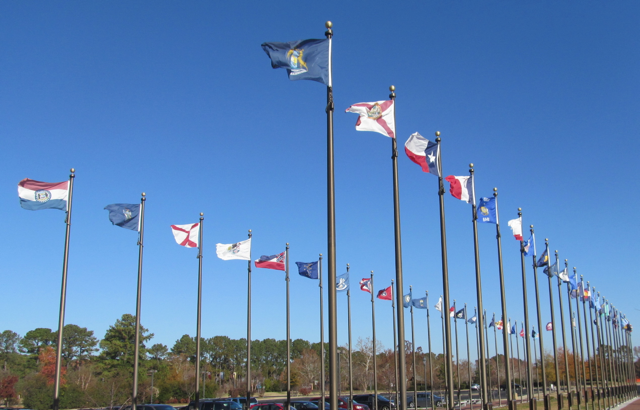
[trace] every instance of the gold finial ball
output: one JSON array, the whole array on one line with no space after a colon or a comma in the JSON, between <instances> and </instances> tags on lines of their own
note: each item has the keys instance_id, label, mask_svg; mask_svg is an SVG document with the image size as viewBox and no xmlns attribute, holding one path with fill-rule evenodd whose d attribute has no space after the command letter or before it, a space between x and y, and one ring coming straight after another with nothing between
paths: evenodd
<instances>
[{"instance_id":1,"label":"gold finial ball","mask_svg":"<svg viewBox=\"0 0 640 410\"><path fill-rule=\"evenodd\" d=\"M146 197L146 193L144 191L141 195L144 197L145 195Z\"/></svg>"},{"instance_id":2,"label":"gold finial ball","mask_svg":"<svg viewBox=\"0 0 640 410\"><path fill-rule=\"evenodd\" d=\"M348 262L347 264L348 268L350 265Z\"/></svg>"},{"instance_id":3,"label":"gold finial ball","mask_svg":"<svg viewBox=\"0 0 640 410\"><path fill-rule=\"evenodd\" d=\"M495 192L497 192L498 188L497 190L497 187L494 187L493 190Z\"/></svg>"},{"instance_id":4,"label":"gold finial ball","mask_svg":"<svg viewBox=\"0 0 640 410\"><path fill-rule=\"evenodd\" d=\"M247 231L250 233L253 231L250 229Z\"/></svg>"},{"instance_id":5,"label":"gold finial ball","mask_svg":"<svg viewBox=\"0 0 640 410\"><path fill-rule=\"evenodd\" d=\"M205 214L201 212L200 215L201 216L203 216Z\"/></svg>"},{"instance_id":6,"label":"gold finial ball","mask_svg":"<svg viewBox=\"0 0 640 410\"><path fill-rule=\"evenodd\" d=\"M522 208L518 208L518 211L521 212L522 210Z\"/></svg>"},{"instance_id":7,"label":"gold finial ball","mask_svg":"<svg viewBox=\"0 0 640 410\"><path fill-rule=\"evenodd\" d=\"M565 259L565 262L568 262L568 259Z\"/></svg>"},{"instance_id":8,"label":"gold finial ball","mask_svg":"<svg viewBox=\"0 0 640 410\"><path fill-rule=\"evenodd\" d=\"M533 229L534 227L534 225L530 225L530 228Z\"/></svg>"},{"instance_id":9,"label":"gold finial ball","mask_svg":"<svg viewBox=\"0 0 640 410\"><path fill-rule=\"evenodd\" d=\"M322 257L322 254L320 252L319 256Z\"/></svg>"},{"instance_id":10,"label":"gold finial ball","mask_svg":"<svg viewBox=\"0 0 640 410\"><path fill-rule=\"evenodd\" d=\"M331 21L328 21L325 23L325 27L328 29L332 28L332 23Z\"/></svg>"},{"instance_id":11,"label":"gold finial ball","mask_svg":"<svg viewBox=\"0 0 640 410\"><path fill-rule=\"evenodd\" d=\"M575 270L578 268L574 267L572 268Z\"/></svg>"},{"instance_id":12,"label":"gold finial ball","mask_svg":"<svg viewBox=\"0 0 640 410\"><path fill-rule=\"evenodd\" d=\"M289 246L289 243L286 243L286 246Z\"/></svg>"},{"instance_id":13,"label":"gold finial ball","mask_svg":"<svg viewBox=\"0 0 640 410\"><path fill-rule=\"evenodd\" d=\"M75 173L75 168L71 168L70 171L71 173Z\"/></svg>"},{"instance_id":14,"label":"gold finial ball","mask_svg":"<svg viewBox=\"0 0 640 410\"><path fill-rule=\"evenodd\" d=\"M473 165L475 164L471 163L470 162L469 167L473 168L475 166Z\"/></svg>"},{"instance_id":15,"label":"gold finial ball","mask_svg":"<svg viewBox=\"0 0 640 410\"><path fill-rule=\"evenodd\" d=\"M545 238L545 241L548 241L548 238Z\"/></svg>"},{"instance_id":16,"label":"gold finial ball","mask_svg":"<svg viewBox=\"0 0 640 410\"><path fill-rule=\"evenodd\" d=\"M439 137L440 135L440 131L436 131L435 134L436 137Z\"/></svg>"},{"instance_id":17,"label":"gold finial ball","mask_svg":"<svg viewBox=\"0 0 640 410\"><path fill-rule=\"evenodd\" d=\"M372 269L371 271L372 275L374 272Z\"/></svg>"},{"instance_id":18,"label":"gold finial ball","mask_svg":"<svg viewBox=\"0 0 640 410\"><path fill-rule=\"evenodd\" d=\"M395 86L393 85L392 84L389 88L389 90L393 92L394 90L395 92Z\"/></svg>"}]
</instances>

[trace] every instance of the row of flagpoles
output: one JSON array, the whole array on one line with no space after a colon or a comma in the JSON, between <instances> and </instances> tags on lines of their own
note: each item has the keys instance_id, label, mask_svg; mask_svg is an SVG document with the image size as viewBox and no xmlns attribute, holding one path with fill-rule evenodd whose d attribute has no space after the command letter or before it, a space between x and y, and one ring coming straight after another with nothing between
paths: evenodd
<instances>
[{"instance_id":1,"label":"row of flagpoles","mask_svg":"<svg viewBox=\"0 0 640 410\"><path fill-rule=\"evenodd\" d=\"M336 290L346 290L349 301L349 362L351 367L350 293L347 276L337 277L336 272L335 207L335 190L333 164L333 98L331 57L332 25L327 21L326 39L297 41L286 43L264 43L262 47L271 59L273 68L286 68L291 80L313 80L327 85L327 213L328 217L327 246L328 281L337 285L329 287L329 402L332 410L338 410L337 321ZM425 171L438 177L443 288L443 293L437 307L450 306L444 200L444 180L449 181L451 195L471 205L475 256L477 311L483 313L475 315L477 321L480 386L483 408L489 408L487 363L488 345L485 339L486 321L482 298L477 222L496 224L502 319L508 318L505 294L497 188L491 197L482 197L476 206L473 163L468 176L450 176L443 178L439 131L435 141L429 141L416 132L405 142L405 151L408 157ZM20 182L18 188L21 204L26 210L58 209L67 211L66 230L53 409L58 410L61 343L66 295L66 283L74 173L72 168L69 181L58 183L45 183L26 179ZM522 235L522 215L519 211L519 217L508 222L520 244L521 252L525 329L532 329L529 320L526 283L525 256L533 256L538 329L542 328L537 268L544 267L548 275L552 333L556 374L559 378L551 277L558 276L558 288L563 283L560 274L567 278L568 297L574 290L577 300L583 299L584 324L593 323L591 308L589 323L586 318L585 296L589 286L585 289L582 279L578 286L576 268L570 279L567 273L568 265L561 273L556 251L556 263L550 264L548 240L541 258L536 258L534 230L531 224L531 239L524 241ZM395 87L391 86L390 100L354 104L345 110L359 115L355 130L376 132L391 138L393 183L396 289L403 289L395 110ZM138 288L136 310L136 331L132 409L136 410L144 221L145 193L139 204L113 204L106 207L113 225L139 231ZM381 299L392 300L394 323L394 350L397 354L396 365L396 403L400 409L407 410L407 394L404 314L400 308L395 313L395 305L411 306L412 340L415 347L413 327L413 308L427 307L427 323L429 327L428 300L415 304L410 292L408 305L401 291L393 299L393 282ZM217 254L222 259L248 260L247 367L247 397L251 394L251 230L249 239L232 244L217 244ZM615 376L612 362L608 362L609 372L606 376L601 364L601 375L596 374L598 390L591 398L597 397L599 406L601 397L621 399L632 395L631 384L622 382L631 379L630 357L625 357ZM202 213L199 223L171 226L177 243L186 247L198 247L199 261L196 354L200 358L200 343L203 219ZM443 319L443 347L446 367L447 407L452 410L454 403L451 322ZM290 355L288 243L285 252L277 255L264 256L255 262L255 266L286 271L287 296L287 354ZM322 264L321 258L313 263L297 262L299 273L313 279L319 278L321 313L321 342L324 346ZM625 333L606 331L607 338L619 348L631 346L630 335L631 326L621 313L613 309L612 325L623 320ZM512 372L509 366L508 332L503 331L504 370L509 409L513 409ZM545 409L551 409L545 372L543 338L539 337ZM375 317L372 275L361 284L371 293L374 340L374 372L376 368ZM561 321L565 359L566 387L570 391L562 298L560 297ZM532 388L530 341L525 336L528 391ZM603 333L598 324L599 311L596 316L598 360L602 361ZM587 400L586 377L583 360L583 377L579 393ZM287 363L287 407L290 401L290 359ZM601 310L611 319L609 303L605 302ZM199 402L199 377L196 377L195 400ZM596 308L601 298L590 296L589 300ZM321 349L322 378L324 382L324 349ZM596 345L591 326L593 355L595 360ZM587 336L587 360L591 369L589 345ZM582 330L579 324L581 354L582 359ZM431 354L430 328L428 329L429 349ZM196 374L199 374L199 360L196 360ZM374 376L374 388L377 394L377 380ZM581 313L576 305L579 323ZM326 395L322 384L322 399ZM534 406L536 400L529 394Z\"/></svg>"}]
</instances>

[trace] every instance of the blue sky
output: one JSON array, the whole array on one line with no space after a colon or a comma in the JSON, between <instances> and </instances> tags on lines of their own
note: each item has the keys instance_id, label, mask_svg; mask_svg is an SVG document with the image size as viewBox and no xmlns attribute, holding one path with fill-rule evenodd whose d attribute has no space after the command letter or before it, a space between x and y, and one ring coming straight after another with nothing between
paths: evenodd
<instances>
[{"instance_id":1,"label":"blue sky","mask_svg":"<svg viewBox=\"0 0 640 410\"><path fill-rule=\"evenodd\" d=\"M59 211L28 212L19 207L15 186L23 177L52 183L67 179L71 166L77 169L73 209L66 322L89 328L100 338L123 313L135 313L137 254L136 233L110 225L104 206L114 202L138 203L141 191L148 193L141 323L156 335L151 342L171 345L184 334L196 334L197 251L176 245L168 225L196 222L201 211L205 216L202 336L246 337L246 262L217 260L214 244L241 241L253 229L253 258L282 252L289 241L291 262L315 260L326 253L326 87L311 81L289 82L285 70L272 70L260 43L324 37L324 21L334 22L335 159L338 275L350 263L354 339L371 336L370 297L355 286L373 269L377 291L395 278L390 140L380 134L354 131L357 116L343 111L353 103L387 99L389 85L396 85L404 282L417 295L429 290L431 307L442 293L437 178L424 173L404 155L402 145L416 130L428 139L441 130L444 175L468 175L468 163L475 163L477 196L487 196L498 186L503 238L503 255L509 317L524 320L519 248L506 224L522 206L525 226L535 224L539 251L544 239L634 323L638 322L637 222L633 206L639 201L638 183L640 64L638 2L399 2L243 2L68 2L40 3L11 1L0 4L1 61L0 66L0 209L5 217L0 266L3 294L0 330L10 329L22 335L37 327L57 328L65 218ZM475 307L475 277L470 206L448 195L445 199L451 298ZM253 269L253 339L285 338L285 284L282 272ZM318 284L291 271L292 337L319 341ZM479 225L479 234L485 309L500 312L495 226ZM377 336L387 348L393 345L390 302L377 302ZM346 295L339 294L339 344L347 343ZM416 312L416 343L427 346L424 311ZM544 324L550 320L546 279L540 276ZM432 309L433 351L440 352L440 324ZM527 262L531 321L535 321L533 274Z\"/></svg>"}]
</instances>

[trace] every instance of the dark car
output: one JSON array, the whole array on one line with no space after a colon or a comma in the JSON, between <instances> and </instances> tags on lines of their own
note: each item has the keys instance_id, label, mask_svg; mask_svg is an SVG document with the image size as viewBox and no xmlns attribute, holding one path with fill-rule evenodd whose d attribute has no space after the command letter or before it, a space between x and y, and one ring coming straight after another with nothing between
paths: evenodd
<instances>
[{"instance_id":1,"label":"dark car","mask_svg":"<svg viewBox=\"0 0 640 410\"><path fill-rule=\"evenodd\" d=\"M199 410L242 410L242 406L237 403L227 399L200 399L199 402ZM196 410L195 401L191 401L188 406L183 407L179 410ZM151 409L140 409L143 410L153 410ZM164 409L156 409L159 410L166 410ZM124 410L130 410L129 408Z\"/></svg>"},{"instance_id":2,"label":"dark car","mask_svg":"<svg viewBox=\"0 0 640 410\"><path fill-rule=\"evenodd\" d=\"M251 405L250 409L255 410L283 410L286 406L282 403L259 403ZM295 408L291 406L290 405L290 410L295 410Z\"/></svg>"},{"instance_id":3,"label":"dark car","mask_svg":"<svg viewBox=\"0 0 640 410\"><path fill-rule=\"evenodd\" d=\"M347 396L338 396L338 407L341 409L348 409L348 405L349 397ZM369 406L357 402L354 397L353 405L351 410L370 410ZM310 399L310 401L319 405L320 397ZM330 399L328 396L325 399L325 408Z\"/></svg>"},{"instance_id":4,"label":"dark car","mask_svg":"<svg viewBox=\"0 0 640 410\"><path fill-rule=\"evenodd\" d=\"M310 402L318 407L319 410L321 405L320 399L310 399ZM325 402L325 410L330 410L330 404L326 399Z\"/></svg>"},{"instance_id":5,"label":"dark car","mask_svg":"<svg viewBox=\"0 0 640 410\"><path fill-rule=\"evenodd\" d=\"M433 405L438 407L442 406L446 403L446 399L442 397L435 395L433 397L433 402L432 404L431 393L429 392L417 392L417 405L413 402L414 398L413 393L408 393L408 398L407 403L408 407L416 408L433 407Z\"/></svg>"},{"instance_id":6,"label":"dark car","mask_svg":"<svg viewBox=\"0 0 640 410\"><path fill-rule=\"evenodd\" d=\"M519 384L515 383L512 382L511 387L516 390L521 390L522 388ZM505 391L506 389L506 384L504 384L500 386L500 390Z\"/></svg>"},{"instance_id":7,"label":"dark car","mask_svg":"<svg viewBox=\"0 0 640 410\"><path fill-rule=\"evenodd\" d=\"M359 394L353 396L354 401L362 404L366 404L370 410L375 410L375 394ZM379 394L377 397L377 410L388 410L395 409L396 405L387 398Z\"/></svg>"},{"instance_id":8,"label":"dark car","mask_svg":"<svg viewBox=\"0 0 640 410\"><path fill-rule=\"evenodd\" d=\"M246 397L238 397L234 398L227 399L233 401L243 406L247 401ZM254 397L250 397L249 402L250 406L251 406L258 403L258 400Z\"/></svg>"},{"instance_id":9,"label":"dark car","mask_svg":"<svg viewBox=\"0 0 640 410\"><path fill-rule=\"evenodd\" d=\"M137 410L176 410L173 406L161 404L137 404L136 406ZM129 405L130 406L122 407L122 409L127 410L131 410L132 407Z\"/></svg>"},{"instance_id":10,"label":"dark car","mask_svg":"<svg viewBox=\"0 0 640 410\"><path fill-rule=\"evenodd\" d=\"M310 401L291 401L291 406L295 408L297 410L318 410L318 405Z\"/></svg>"}]
</instances>

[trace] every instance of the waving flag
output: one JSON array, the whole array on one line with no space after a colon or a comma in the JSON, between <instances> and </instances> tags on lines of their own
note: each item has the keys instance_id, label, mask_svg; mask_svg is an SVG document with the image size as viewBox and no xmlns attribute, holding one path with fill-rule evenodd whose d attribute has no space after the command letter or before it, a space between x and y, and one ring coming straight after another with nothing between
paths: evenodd
<instances>
[{"instance_id":1,"label":"waving flag","mask_svg":"<svg viewBox=\"0 0 640 410\"><path fill-rule=\"evenodd\" d=\"M547 266L549 258L548 257L548 247L546 247L545 250L538 260L536 264L536 267L540 267Z\"/></svg>"},{"instance_id":2,"label":"waving flag","mask_svg":"<svg viewBox=\"0 0 640 410\"><path fill-rule=\"evenodd\" d=\"M412 294L411 290L409 293L403 296L403 307L406 308L410 306L411 306Z\"/></svg>"},{"instance_id":3,"label":"waving flag","mask_svg":"<svg viewBox=\"0 0 640 410\"><path fill-rule=\"evenodd\" d=\"M309 80L316 81L331 87L331 81L329 68L330 62L329 39L310 39L287 42L266 42L261 45L264 50L271 60L272 68L286 68L290 80Z\"/></svg>"},{"instance_id":4,"label":"waving flag","mask_svg":"<svg viewBox=\"0 0 640 410\"><path fill-rule=\"evenodd\" d=\"M525 338L525 335L524 328L522 328L520 334L521 337L524 338Z\"/></svg>"},{"instance_id":5,"label":"waving flag","mask_svg":"<svg viewBox=\"0 0 640 410\"><path fill-rule=\"evenodd\" d=\"M473 180L471 176L456 176L450 175L444 179L450 183L450 192L453 197L471 204L475 203L474 193L473 186Z\"/></svg>"},{"instance_id":6,"label":"waving flag","mask_svg":"<svg viewBox=\"0 0 640 410\"><path fill-rule=\"evenodd\" d=\"M362 290L366 292L371 293L372 293L371 280L370 278L364 278L359 282L360 284L361 291Z\"/></svg>"},{"instance_id":7,"label":"waving flag","mask_svg":"<svg viewBox=\"0 0 640 410\"><path fill-rule=\"evenodd\" d=\"M453 306L451 306L449 310L449 316L451 317L455 317L455 307Z\"/></svg>"},{"instance_id":8,"label":"waving flag","mask_svg":"<svg viewBox=\"0 0 640 410\"><path fill-rule=\"evenodd\" d=\"M392 300L392 287L390 286L386 288L379 291L376 297L382 300Z\"/></svg>"},{"instance_id":9,"label":"waving flag","mask_svg":"<svg viewBox=\"0 0 640 410\"><path fill-rule=\"evenodd\" d=\"M495 197L487 198L489 197L482 197L477 209L477 217L479 222L490 223L497 224L497 215L496 210Z\"/></svg>"},{"instance_id":10,"label":"waving flag","mask_svg":"<svg viewBox=\"0 0 640 410\"><path fill-rule=\"evenodd\" d=\"M511 229L516 240L521 241L523 240L522 233L522 222L521 218L519 218L508 221L508 225Z\"/></svg>"},{"instance_id":11,"label":"waving flag","mask_svg":"<svg viewBox=\"0 0 640 410\"><path fill-rule=\"evenodd\" d=\"M216 251L217 255L220 259L227 260L250 260L251 246L251 237L249 239L239 242L232 244L216 244Z\"/></svg>"},{"instance_id":12,"label":"waving flag","mask_svg":"<svg viewBox=\"0 0 640 410\"><path fill-rule=\"evenodd\" d=\"M442 297L440 297L439 300L435 306L434 306L436 310L440 311L441 313L442 311Z\"/></svg>"},{"instance_id":13,"label":"waving flag","mask_svg":"<svg viewBox=\"0 0 640 410\"><path fill-rule=\"evenodd\" d=\"M350 286L349 279L349 274L348 272L343 274L336 277L337 282L336 285L336 291L344 291L348 290Z\"/></svg>"},{"instance_id":14,"label":"waving flag","mask_svg":"<svg viewBox=\"0 0 640 410\"><path fill-rule=\"evenodd\" d=\"M69 181L53 183L49 183L37 181L26 178L22 180L18 183L18 191L21 207L28 210L56 209L60 210L67 211L68 207L68 191Z\"/></svg>"},{"instance_id":15,"label":"waving flag","mask_svg":"<svg viewBox=\"0 0 640 410\"><path fill-rule=\"evenodd\" d=\"M500 320L496 322L496 326L497 330L502 330L503 328L503 322L504 321Z\"/></svg>"},{"instance_id":16,"label":"waving flag","mask_svg":"<svg viewBox=\"0 0 640 410\"><path fill-rule=\"evenodd\" d=\"M177 243L182 246L189 248L194 248L198 247L199 238L200 224L195 222L194 224L178 225L171 225L172 232Z\"/></svg>"},{"instance_id":17,"label":"waving flag","mask_svg":"<svg viewBox=\"0 0 640 410\"><path fill-rule=\"evenodd\" d=\"M310 279L318 279L318 261L309 263L301 262L296 262L299 271L299 275L306 277Z\"/></svg>"},{"instance_id":18,"label":"waving flag","mask_svg":"<svg viewBox=\"0 0 640 410\"><path fill-rule=\"evenodd\" d=\"M577 293L576 290L578 289L577 278L577 273L575 270L572 275L569 276L569 281L572 292L572 297L575 298Z\"/></svg>"},{"instance_id":19,"label":"waving flag","mask_svg":"<svg viewBox=\"0 0 640 410\"><path fill-rule=\"evenodd\" d=\"M455 318L458 319L466 319L466 312L464 308L463 308L456 312L455 314Z\"/></svg>"},{"instance_id":20,"label":"waving flag","mask_svg":"<svg viewBox=\"0 0 640 410\"><path fill-rule=\"evenodd\" d=\"M467 320L467 322L471 324L475 324L477 322L477 318L474 314L474 316Z\"/></svg>"},{"instance_id":21,"label":"waving flag","mask_svg":"<svg viewBox=\"0 0 640 410\"><path fill-rule=\"evenodd\" d=\"M387 101L367 102L354 104L345 110L349 112L360 114L356 124L356 131L370 131L379 133L395 139L395 121L394 100L385 100Z\"/></svg>"},{"instance_id":22,"label":"waving flag","mask_svg":"<svg viewBox=\"0 0 640 410\"><path fill-rule=\"evenodd\" d=\"M140 204L111 204L103 208L109 211L109 219L113 225L136 231L139 231L139 220Z\"/></svg>"},{"instance_id":23,"label":"waving flag","mask_svg":"<svg viewBox=\"0 0 640 410\"><path fill-rule=\"evenodd\" d=\"M414 299L411 302L413 306L414 307L418 309L427 309L427 301L425 296L424 298Z\"/></svg>"},{"instance_id":24,"label":"waving flag","mask_svg":"<svg viewBox=\"0 0 640 410\"><path fill-rule=\"evenodd\" d=\"M532 331L531 337L533 338L537 338L538 336L537 332L536 332L534 328Z\"/></svg>"},{"instance_id":25,"label":"waving flag","mask_svg":"<svg viewBox=\"0 0 640 410\"><path fill-rule=\"evenodd\" d=\"M533 241L533 235L531 235L529 239L524 243L524 248L525 256L529 256L534 254L535 253Z\"/></svg>"},{"instance_id":26,"label":"waving flag","mask_svg":"<svg viewBox=\"0 0 640 410\"><path fill-rule=\"evenodd\" d=\"M569 283L570 281L567 268L565 267L566 268L559 272L558 273L558 277L565 283Z\"/></svg>"},{"instance_id":27,"label":"waving flag","mask_svg":"<svg viewBox=\"0 0 640 410\"><path fill-rule=\"evenodd\" d=\"M437 176L441 176L440 169L440 157L439 144L428 140L416 132L409 137L405 144L405 152L411 161L421 166L423 171Z\"/></svg>"},{"instance_id":28,"label":"waving flag","mask_svg":"<svg viewBox=\"0 0 640 410\"><path fill-rule=\"evenodd\" d=\"M255 267L258 268L263 268L277 270L285 271L285 252L274 255L266 256L268 255L263 255L258 259L254 261Z\"/></svg>"},{"instance_id":29,"label":"waving flag","mask_svg":"<svg viewBox=\"0 0 640 410\"><path fill-rule=\"evenodd\" d=\"M552 322L548 322L546 325L546 329L547 331L551 331L553 330L553 326Z\"/></svg>"},{"instance_id":30,"label":"waving flag","mask_svg":"<svg viewBox=\"0 0 640 410\"><path fill-rule=\"evenodd\" d=\"M487 326L490 327L494 327L495 325L495 317L493 317L489 325Z\"/></svg>"},{"instance_id":31,"label":"waving flag","mask_svg":"<svg viewBox=\"0 0 640 410\"><path fill-rule=\"evenodd\" d=\"M514 325L510 325L510 329L509 334L516 334L517 332L515 323Z\"/></svg>"},{"instance_id":32,"label":"waving flag","mask_svg":"<svg viewBox=\"0 0 640 410\"><path fill-rule=\"evenodd\" d=\"M544 268L543 271L546 274L550 277L558 276L559 273L558 268L558 262L555 262L555 263L551 265Z\"/></svg>"}]
</instances>

